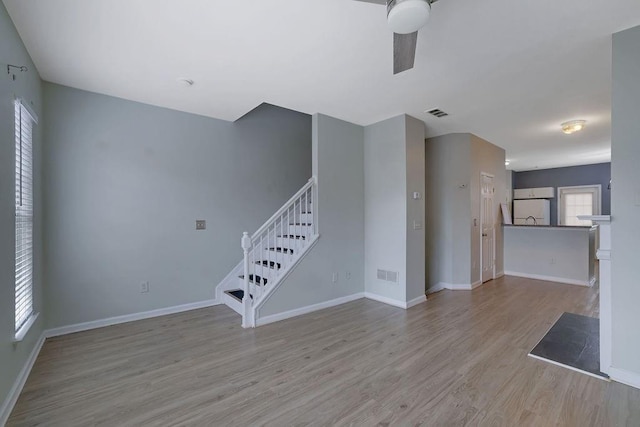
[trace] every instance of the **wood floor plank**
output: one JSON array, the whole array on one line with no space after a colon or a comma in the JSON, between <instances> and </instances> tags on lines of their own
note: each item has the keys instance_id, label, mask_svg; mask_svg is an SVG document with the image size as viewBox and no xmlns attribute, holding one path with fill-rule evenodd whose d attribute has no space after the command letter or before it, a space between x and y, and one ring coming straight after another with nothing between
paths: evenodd
<instances>
[{"instance_id":1,"label":"wood floor plank","mask_svg":"<svg viewBox=\"0 0 640 427\"><path fill-rule=\"evenodd\" d=\"M358 425L593 426L640 426L640 391L614 382L602 381L526 356L564 311L598 316L598 288L586 288L504 276L473 291L443 291L430 296L428 301L407 311L365 299L247 331L240 326L240 317L227 307L219 306L47 339L7 425L11 426L141 426Z\"/></svg>"}]
</instances>

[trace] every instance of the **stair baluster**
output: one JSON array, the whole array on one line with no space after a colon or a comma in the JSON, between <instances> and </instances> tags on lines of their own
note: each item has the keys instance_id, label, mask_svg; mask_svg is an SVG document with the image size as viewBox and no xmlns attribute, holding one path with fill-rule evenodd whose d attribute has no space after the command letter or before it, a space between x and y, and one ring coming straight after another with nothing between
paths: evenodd
<instances>
[{"instance_id":1,"label":"stair baluster","mask_svg":"<svg viewBox=\"0 0 640 427\"><path fill-rule=\"evenodd\" d=\"M262 226L251 236L245 231L240 242L243 252L243 259L216 288L216 295L224 300L226 304L242 315L242 327L256 327L256 318L259 307L263 304L270 293L275 291L280 283L289 273L319 238L315 205L317 198L317 184L314 176Z\"/></svg>"}]
</instances>

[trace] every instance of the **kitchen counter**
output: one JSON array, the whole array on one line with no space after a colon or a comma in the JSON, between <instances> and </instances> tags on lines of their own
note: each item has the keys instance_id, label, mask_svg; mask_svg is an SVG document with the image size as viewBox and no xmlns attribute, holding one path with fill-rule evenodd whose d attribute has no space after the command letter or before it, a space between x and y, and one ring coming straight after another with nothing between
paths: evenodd
<instances>
[{"instance_id":1,"label":"kitchen counter","mask_svg":"<svg viewBox=\"0 0 640 427\"><path fill-rule=\"evenodd\" d=\"M503 227L508 228L506 227L513 228L543 228L547 229L551 228L556 229L590 229L598 226L577 226L555 225L519 225L507 224L503 224Z\"/></svg>"},{"instance_id":2,"label":"kitchen counter","mask_svg":"<svg viewBox=\"0 0 640 427\"><path fill-rule=\"evenodd\" d=\"M595 264L596 238L599 226L560 226L504 225L504 256L505 274L509 275L583 286L592 286L596 281Z\"/></svg>"}]
</instances>

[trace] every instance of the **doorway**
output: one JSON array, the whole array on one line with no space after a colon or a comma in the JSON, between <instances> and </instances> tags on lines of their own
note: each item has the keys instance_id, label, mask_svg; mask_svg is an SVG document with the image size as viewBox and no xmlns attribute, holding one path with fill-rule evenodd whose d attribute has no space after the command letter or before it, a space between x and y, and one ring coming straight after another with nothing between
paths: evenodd
<instances>
[{"instance_id":1,"label":"doorway","mask_svg":"<svg viewBox=\"0 0 640 427\"><path fill-rule=\"evenodd\" d=\"M482 283L491 280L495 278L495 216L494 196L495 192L494 181L494 176L486 173L481 173L481 184L480 188L481 194L480 200L481 204L480 214L481 234L480 254L481 264L481 279Z\"/></svg>"}]
</instances>

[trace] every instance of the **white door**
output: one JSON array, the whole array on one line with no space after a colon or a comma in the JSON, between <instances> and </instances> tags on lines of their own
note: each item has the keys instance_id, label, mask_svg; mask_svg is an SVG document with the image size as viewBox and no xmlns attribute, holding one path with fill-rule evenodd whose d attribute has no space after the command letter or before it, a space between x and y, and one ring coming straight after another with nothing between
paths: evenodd
<instances>
[{"instance_id":1,"label":"white door","mask_svg":"<svg viewBox=\"0 0 640 427\"><path fill-rule=\"evenodd\" d=\"M493 176L482 174L481 177L481 270L481 274L483 283L494 278L494 271L495 257L494 253L495 231L494 187L493 182Z\"/></svg>"}]
</instances>

